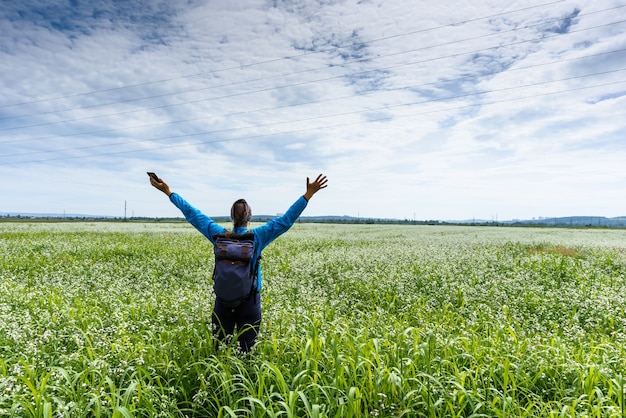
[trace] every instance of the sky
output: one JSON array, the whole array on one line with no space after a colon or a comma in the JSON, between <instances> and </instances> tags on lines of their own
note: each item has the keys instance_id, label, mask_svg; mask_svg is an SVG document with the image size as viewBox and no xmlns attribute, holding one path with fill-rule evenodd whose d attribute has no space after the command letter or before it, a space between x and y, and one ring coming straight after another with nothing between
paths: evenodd
<instances>
[{"instance_id":1,"label":"sky","mask_svg":"<svg viewBox=\"0 0 626 418\"><path fill-rule=\"evenodd\" d=\"M178 193L209 216L226 216L234 199L245 198L256 215L283 214L320 172L328 176L328 187L314 196L303 214L425 220L503 220L569 216L626 216L626 0L445 0L238 0L24 0L0 2L0 176L3 180L0 214L59 213L103 216L168 217L181 215L166 196L151 186L145 171L154 171Z\"/></svg>"}]
</instances>

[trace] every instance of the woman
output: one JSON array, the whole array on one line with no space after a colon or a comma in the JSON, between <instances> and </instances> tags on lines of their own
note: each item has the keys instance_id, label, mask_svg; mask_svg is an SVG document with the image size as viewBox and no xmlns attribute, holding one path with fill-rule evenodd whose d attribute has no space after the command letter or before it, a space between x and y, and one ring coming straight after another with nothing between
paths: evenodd
<instances>
[{"instance_id":1,"label":"woman","mask_svg":"<svg viewBox=\"0 0 626 418\"><path fill-rule=\"evenodd\" d=\"M305 194L298 198L285 214L249 231L248 227L252 214L250 207L244 199L240 199L233 203L231 210L231 219L233 223L233 233L239 234L251 231L254 235L255 252L254 259L258 259L263 249L279 236L286 232L294 223L306 207L312 196L320 190L327 187L327 177L321 174L312 183L307 176ZM243 352L249 352L255 343L260 327L262 315L261 311L260 294L262 283L261 269L259 264L257 274L257 291L249 298L235 308L223 306L216 298L212 315L214 334L221 342L237 330L240 347ZM153 186L167 195L172 203L181 210L187 221L215 245L215 235L227 233L227 229L219 225L206 215L191 205L179 195L171 191L167 183L155 175L150 175L150 181Z\"/></svg>"}]
</instances>

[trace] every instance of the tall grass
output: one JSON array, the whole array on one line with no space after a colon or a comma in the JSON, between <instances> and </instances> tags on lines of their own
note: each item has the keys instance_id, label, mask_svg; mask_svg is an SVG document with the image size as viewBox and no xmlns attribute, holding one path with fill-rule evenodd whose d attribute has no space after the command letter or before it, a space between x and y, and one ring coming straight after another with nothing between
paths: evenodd
<instances>
[{"instance_id":1,"label":"tall grass","mask_svg":"<svg viewBox=\"0 0 626 418\"><path fill-rule=\"evenodd\" d=\"M20 417L131 417L138 416L241 417L401 417L625 417L626 323L626 231L463 227L321 225L299 224L264 251L263 331L252 355L240 354L234 346L215 348L210 322L213 297L209 278L212 264L210 244L186 224L131 223L21 224L1 223L0 238L0 415Z\"/></svg>"}]
</instances>

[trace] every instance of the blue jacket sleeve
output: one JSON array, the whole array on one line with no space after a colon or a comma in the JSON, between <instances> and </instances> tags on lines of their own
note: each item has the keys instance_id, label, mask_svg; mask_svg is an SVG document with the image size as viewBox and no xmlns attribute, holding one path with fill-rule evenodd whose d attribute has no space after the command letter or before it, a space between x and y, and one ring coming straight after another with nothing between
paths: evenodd
<instances>
[{"instance_id":1,"label":"blue jacket sleeve","mask_svg":"<svg viewBox=\"0 0 626 418\"><path fill-rule=\"evenodd\" d=\"M209 217L193 206L175 192L170 195L170 200L182 213L187 221L213 243L214 243L213 235L223 233L227 230L218 224Z\"/></svg>"},{"instance_id":2,"label":"blue jacket sleeve","mask_svg":"<svg viewBox=\"0 0 626 418\"><path fill-rule=\"evenodd\" d=\"M261 251L274 240L281 235L289 230L301 214L306 207L308 202L302 195L287 211L286 213L279 217L272 220L264 225L257 227L252 230L257 238L258 239L259 251Z\"/></svg>"}]
</instances>

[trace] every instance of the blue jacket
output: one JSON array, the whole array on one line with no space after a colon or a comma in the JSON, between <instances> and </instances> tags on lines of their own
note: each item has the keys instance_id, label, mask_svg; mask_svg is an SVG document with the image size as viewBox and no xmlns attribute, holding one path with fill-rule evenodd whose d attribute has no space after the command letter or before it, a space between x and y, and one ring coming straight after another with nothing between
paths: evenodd
<instances>
[{"instance_id":1,"label":"blue jacket","mask_svg":"<svg viewBox=\"0 0 626 418\"><path fill-rule=\"evenodd\" d=\"M255 249L255 258L261 255L262 250L273 241L288 230L295 222L306 207L308 203L304 196L300 196L296 202L289 208L285 214L270 221L264 225L251 229L250 232L254 233ZM193 226L215 245L214 235L218 234L222 234L228 230L219 225L208 216L204 214L190 204L177 193L170 194L170 200L183 214L188 222ZM257 290L261 292L262 284L262 276L260 264L258 270ZM240 227L233 230L234 233L243 233L249 231L244 227Z\"/></svg>"}]
</instances>

